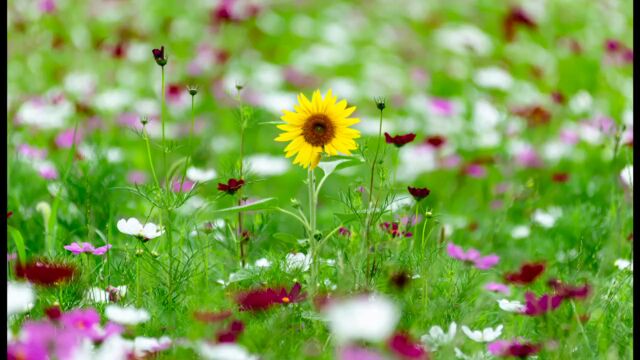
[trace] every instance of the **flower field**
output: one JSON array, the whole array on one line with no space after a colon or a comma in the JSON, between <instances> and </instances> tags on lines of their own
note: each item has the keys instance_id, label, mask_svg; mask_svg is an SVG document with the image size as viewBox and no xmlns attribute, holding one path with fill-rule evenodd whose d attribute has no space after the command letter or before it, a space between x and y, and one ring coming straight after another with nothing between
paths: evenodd
<instances>
[{"instance_id":1,"label":"flower field","mask_svg":"<svg viewBox=\"0 0 640 360\"><path fill-rule=\"evenodd\" d=\"M633 353L633 4L631 0L429 1L416 0L328 1L229 0L167 1L29 0L8 2L7 239L7 357L15 360L148 359L339 359L344 360L419 359L632 359Z\"/></svg>"}]
</instances>

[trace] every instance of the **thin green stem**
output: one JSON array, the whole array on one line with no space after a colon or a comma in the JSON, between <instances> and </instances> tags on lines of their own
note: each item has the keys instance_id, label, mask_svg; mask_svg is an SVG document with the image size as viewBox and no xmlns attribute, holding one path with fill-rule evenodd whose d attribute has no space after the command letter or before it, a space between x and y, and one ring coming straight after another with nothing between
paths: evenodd
<instances>
[{"instance_id":1,"label":"thin green stem","mask_svg":"<svg viewBox=\"0 0 640 360\"><path fill-rule=\"evenodd\" d=\"M140 265L139 267L140 255L138 253L140 249L139 242L136 246L136 250L135 254L136 260L136 306L139 307L141 306L140 299Z\"/></svg>"},{"instance_id":2,"label":"thin green stem","mask_svg":"<svg viewBox=\"0 0 640 360\"><path fill-rule=\"evenodd\" d=\"M180 192L182 189L186 175L187 169L191 162L193 155L193 145L194 131L195 119L194 104L194 100L195 96L193 94L191 97L191 112L192 118L189 136L189 154L186 159L183 173L180 184Z\"/></svg>"},{"instance_id":3,"label":"thin green stem","mask_svg":"<svg viewBox=\"0 0 640 360\"><path fill-rule=\"evenodd\" d=\"M372 212L372 208L374 196L374 190L375 168L380 149L382 133L382 128L383 110L380 110L379 126L378 139L376 149L371 167L368 205L363 236L363 243L365 248L366 256L366 281L368 285L370 278L369 277L370 271L369 272L370 262L370 249L369 240Z\"/></svg>"},{"instance_id":4,"label":"thin green stem","mask_svg":"<svg viewBox=\"0 0 640 360\"><path fill-rule=\"evenodd\" d=\"M165 115L164 117L165 109L165 70L163 65L162 67L161 94L161 115L162 137L162 143L163 163L163 167L165 171L167 171L165 178L165 184L168 188L170 187L168 179L167 180L168 173L166 165L167 163L166 155L167 155L165 131Z\"/></svg>"},{"instance_id":5,"label":"thin green stem","mask_svg":"<svg viewBox=\"0 0 640 360\"><path fill-rule=\"evenodd\" d=\"M318 252L317 243L314 237L316 230L316 222L317 200L315 189L315 176L312 168L310 167L308 171L308 185L309 207L309 243L311 254L311 259L310 290L310 294L313 298L316 292L318 271Z\"/></svg>"},{"instance_id":6,"label":"thin green stem","mask_svg":"<svg viewBox=\"0 0 640 360\"><path fill-rule=\"evenodd\" d=\"M291 216L296 219L304 226L306 231L309 233L311 232L310 226L308 222L304 219L294 213L291 212L287 210L283 209L279 207L276 207L275 209L281 212Z\"/></svg>"},{"instance_id":7,"label":"thin green stem","mask_svg":"<svg viewBox=\"0 0 640 360\"><path fill-rule=\"evenodd\" d=\"M152 173L155 182L157 187L161 189L160 183L159 183L156 172L154 167L153 160L151 153L149 137L147 131L146 133L146 128L143 124L143 138L145 142L146 146L147 154Z\"/></svg>"}]
</instances>

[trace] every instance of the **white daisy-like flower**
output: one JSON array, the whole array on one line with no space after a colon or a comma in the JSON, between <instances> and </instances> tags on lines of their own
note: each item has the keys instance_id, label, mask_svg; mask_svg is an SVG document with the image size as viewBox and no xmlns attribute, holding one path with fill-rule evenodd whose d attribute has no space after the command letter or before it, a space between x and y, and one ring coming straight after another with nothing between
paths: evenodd
<instances>
[{"instance_id":1,"label":"white daisy-like flower","mask_svg":"<svg viewBox=\"0 0 640 360\"><path fill-rule=\"evenodd\" d=\"M476 27L469 25L464 25L460 26L451 26L438 30L436 34L436 39L439 46L458 54L464 55L472 53L478 55L488 55L492 50L493 46L490 37Z\"/></svg>"},{"instance_id":2,"label":"white daisy-like flower","mask_svg":"<svg viewBox=\"0 0 640 360\"><path fill-rule=\"evenodd\" d=\"M267 154L253 154L245 158L248 169L252 172L260 176L275 176L283 174L290 168L290 162L280 156L275 156ZM277 109L291 108L284 106Z\"/></svg>"},{"instance_id":3,"label":"white daisy-like flower","mask_svg":"<svg viewBox=\"0 0 640 360\"><path fill-rule=\"evenodd\" d=\"M163 350L167 348L171 345L172 341L169 337L165 336L158 338L152 338L148 337L138 336L133 341L133 352L137 358L142 358L149 354L151 354Z\"/></svg>"},{"instance_id":4,"label":"white daisy-like flower","mask_svg":"<svg viewBox=\"0 0 640 360\"><path fill-rule=\"evenodd\" d=\"M506 71L500 68L496 67L489 67L477 70L475 74L473 79L475 83L479 86L484 88L504 90L505 91L509 89L513 84L513 80L510 74Z\"/></svg>"},{"instance_id":5,"label":"white daisy-like flower","mask_svg":"<svg viewBox=\"0 0 640 360\"><path fill-rule=\"evenodd\" d=\"M523 311L525 307L520 301L513 301L506 299L500 299L496 301L501 309L508 312L514 312L518 313Z\"/></svg>"},{"instance_id":6,"label":"white daisy-like flower","mask_svg":"<svg viewBox=\"0 0 640 360\"><path fill-rule=\"evenodd\" d=\"M10 281L7 284L7 317L16 314L28 311L34 306L35 297L35 293L31 285L27 283L14 282Z\"/></svg>"},{"instance_id":7,"label":"white daisy-like flower","mask_svg":"<svg viewBox=\"0 0 640 360\"><path fill-rule=\"evenodd\" d=\"M109 291L96 287L92 287L87 291L86 298L91 301L98 303L109 303L110 299L114 299L120 298L125 296L127 291L127 285L122 285L124 286L113 287L109 289Z\"/></svg>"},{"instance_id":8,"label":"white daisy-like flower","mask_svg":"<svg viewBox=\"0 0 640 360\"><path fill-rule=\"evenodd\" d=\"M295 270L308 271L310 267L311 261L311 257L302 253L291 253L286 255L285 262L285 268L288 273Z\"/></svg>"},{"instance_id":9,"label":"white daisy-like flower","mask_svg":"<svg viewBox=\"0 0 640 360\"><path fill-rule=\"evenodd\" d=\"M558 218L562 217L562 209L557 207L553 207L545 210L538 209L534 212L532 216L532 220L542 226L542 227L549 228L553 227Z\"/></svg>"},{"instance_id":10,"label":"white daisy-like flower","mask_svg":"<svg viewBox=\"0 0 640 360\"><path fill-rule=\"evenodd\" d=\"M385 297L377 295L367 295L334 302L328 305L324 312L324 316L329 326L331 332L338 343L343 344L353 340L364 340L374 342L386 340L393 332L400 317L400 313L396 305L389 299Z\"/></svg>"},{"instance_id":11,"label":"white daisy-like flower","mask_svg":"<svg viewBox=\"0 0 640 360\"><path fill-rule=\"evenodd\" d=\"M202 169L194 167L191 167L187 169L186 175L189 180L196 182L204 182L212 180L217 176L217 172L213 169Z\"/></svg>"},{"instance_id":12,"label":"white daisy-like flower","mask_svg":"<svg viewBox=\"0 0 640 360\"><path fill-rule=\"evenodd\" d=\"M482 330L472 330L464 324L461 328L464 334L472 340L476 342L490 342L496 340L502 333L503 325L499 325L495 328L491 328L489 327Z\"/></svg>"},{"instance_id":13,"label":"white daisy-like flower","mask_svg":"<svg viewBox=\"0 0 640 360\"><path fill-rule=\"evenodd\" d=\"M116 305L108 305L105 309L105 316L110 320L117 323L124 325L134 325L148 321L150 317L149 313L144 309L140 309L133 307L129 306L125 307L121 307Z\"/></svg>"},{"instance_id":14,"label":"white daisy-like flower","mask_svg":"<svg viewBox=\"0 0 640 360\"><path fill-rule=\"evenodd\" d=\"M633 264L631 261L624 259L617 259L614 263L615 266L620 270L626 270L633 271Z\"/></svg>"},{"instance_id":15,"label":"white daisy-like flower","mask_svg":"<svg viewBox=\"0 0 640 360\"><path fill-rule=\"evenodd\" d=\"M622 170L620 174L620 177L624 184L629 187L633 187L633 165L626 165Z\"/></svg>"},{"instance_id":16,"label":"white daisy-like flower","mask_svg":"<svg viewBox=\"0 0 640 360\"><path fill-rule=\"evenodd\" d=\"M271 266L271 262L268 259L264 258L260 258L262 259L258 259L255 263L255 266L261 268L267 268Z\"/></svg>"},{"instance_id":17,"label":"white daisy-like flower","mask_svg":"<svg viewBox=\"0 0 640 360\"><path fill-rule=\"evenodd\" d=\"M197 349L200 354L204 359L213 360L257 360L258 357L248 352L245 348L238 344L234 343L223 343L214 345L201 341Z\"/></svg>"},{"instance_id":18,"label":"white daisy-like flower","mask_svg":"<svg viewBox=\"0 0 640 360\"><path fill-rule=\"evenodd\" d=\"M429 333L424 335L420 338L422 342L428 345L432 351L436 351L438 347L447 344L451 342L455 336L457 329L457 325L454 321L450 325L447 333L444 333L443 329L439 326L432 326L429 331Z\"/></svg>"},{"instance_id":19,"label":"white daisy-like flower","mask_svg":"<svg viewBox=\"0 0 640 360\"><path fill-rule=\"evenodd\" d=\"M571 111L575 114L582 114L588 112L592 108L593 100L590 94L586 90L582 90L572 97L569 102L569 107Z\"/></svg>"},{"instance_id":20,"label":"white daisy-like flower","mask_svg":"<svg viewBox=\"0 0 640 360\"><path fill-rule=\"evenodd\" d=\"M520 225L514 227L511 232L511 236L516 239L525 238L529 236L530 234L530 227L526 225Z\"/></svg>"},{"instance_id":21,"label":"white daisy-like flower","mask_svg":"<svg viewBox=\"0 0 640 360\"><path fill-rule=\"evenodd\" d=\"M160 236L164 233L164 229L163 229L152 223L147 223L143 226L136 218L130 218L128 220L122 219L117 222L117 227L119 231L125 234L135 236L147 240L153 239Z\"/></svg>"}]
</instances>

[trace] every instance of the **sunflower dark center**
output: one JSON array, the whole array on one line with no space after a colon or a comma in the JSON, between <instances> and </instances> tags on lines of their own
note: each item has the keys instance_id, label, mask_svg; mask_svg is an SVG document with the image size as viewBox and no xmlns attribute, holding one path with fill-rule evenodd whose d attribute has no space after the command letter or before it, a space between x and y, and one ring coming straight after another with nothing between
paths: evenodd
<instances>
[{"instance_id":1,"label":"sunflower dark center","mask_svg":"<svg viewBox=\"0 0 640 360\"><path fill-rule=\"evenodd\" d=\"M334 125L326 115L320 114L314 114L308 118L303 126L303 132L302 134L306 142L314 146L324 146L330 143L335 135L335 129Z\"/></svg>"}]
</instances>

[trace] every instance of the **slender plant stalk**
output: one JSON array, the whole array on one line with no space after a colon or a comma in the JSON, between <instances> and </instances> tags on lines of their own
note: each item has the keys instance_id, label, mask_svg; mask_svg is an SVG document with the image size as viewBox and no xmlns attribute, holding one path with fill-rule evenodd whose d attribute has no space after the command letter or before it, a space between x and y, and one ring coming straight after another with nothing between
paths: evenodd
<instances>
[{"instance_id":1,"label":"slender plant stalk","mask_svg":"<svg viewBox=\"0 0 640 360\"><path fill-rule=\"evenodd\" d=\"M310 285L309 287L312 298L316 293L318 270L318 250L317 243L314 237L316 230L317 200L317 195L315 189L315 178L313 169L310 167L308 171L308 185L309 207L309 243L311 254L311 264Z\"/></svg>"},{"instance_id":2,"label":"slender plant stalk","mask_svg":"<svg viewBox=\"0 0 640 360\"><path fill-rule=\"evenodd\" d=\"M372 208L374 196L374 190L375 168L377 161L381 144L382 126L383 110L380 110L379 128L377 145L371 168L370 180L368 205L367 210L367 214L365 222L365 228L363 234L363 242L365 247L366 259L366 283L369 284L370 270L369 272L371 259L370 250L370 230L372 214Z\"/></svg>"},{"instance_id":3,"label":"slender plant stalk","mask_svg":"<svg viewBox=\"0 0 640 360\"><path fill-rule=\"evenodd\" d=\"M180 184L180 192L182 189L186 176L187 169L190 164L192 160L193 154L193 145L194 131L195 119L194 104L194 100L195 96L193 94L191 97L191 124L189 136L189 154L186 159L183 173Z\"/></svg>"},{"instance_id":4,"label":"slender plant stalk","mask_svg":"<svg viewBox=\"0 0 640 360\"><path fill-rule=\"evenodd\" d=\"M136 306L139 307L141 306L140 299L140 265L139 267L140 255L138 253L140 249L139 242L138 244L137 242L135 255L136 259Z\"/></svg>"},{"instance_id":5,"label":"slender plant stalk","mask_svg":"<svg viewBox=\"0 0 640 360\"><path fill-rule=\"evenodd\" d=\"M242 104L242 100L240 93L241 88L237 88L238 90L237 99L239 103L240 121L241 128L240 129L240 138L239 161L239 179L243 180L243 171L244 141L245 129L247 125L247 120L245 117ZM245 240L243 236L243 215L242 211L238 211L238 223L237 234L239 241L239 250L242 269L246 266L246 253L249 250L244 248L246 244L248 248L248 238ZM238 197L238 206L242 206L242 188L237 191Z\"/></svg>"},{"instance_id":6,"label":"slender plant stalk","mask_svg":"<svg viewBox=\"0 0 640 360\"><path fill-rule=\"evenodd\" d=\"M159 183L156 172L154 167L153 160L151 153L149 137L147 131L146 133L146 128L143 124L143 138L145 142L146 146L147 154L153 177L157 187L161 189L160 183Z\"/></svg>"},{"instance_id":7,"label":"slender plant stalk","mask_svg":"<svg viewBox=\"0 0 640 360\"><path fill-rule=\"evenodd\" d=\"M167 162L166 155L167 157L165 130L165 118L164 114L165 110L165 71L164 66L161 66L162 73L161 86L161 115L162 137L162 145L163 163L163 167L167 172L165 178L165 184L169 189L170 185L168 183L168 172L166 166Z\"/></svg>"}]
</instances>

